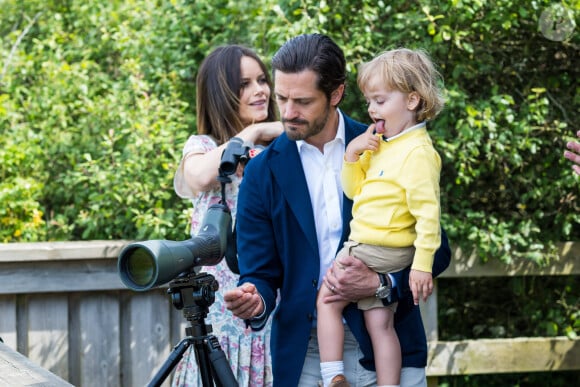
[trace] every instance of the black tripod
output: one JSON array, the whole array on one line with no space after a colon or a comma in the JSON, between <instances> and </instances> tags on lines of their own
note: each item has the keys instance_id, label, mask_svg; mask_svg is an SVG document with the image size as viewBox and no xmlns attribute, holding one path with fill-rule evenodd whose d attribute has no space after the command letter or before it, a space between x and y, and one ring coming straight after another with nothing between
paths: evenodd
<instances>
[{"instance_id":1,"label":"black tripod","mask_svg":"<svg viewBox=\"0 0 580 387\"><path fill-rule=\"evenodd\" d=\"M173 305L178 309L183 309L184 317L190 322L191 326L185 329L187 337L174 347L172 352L147 387L159 387L183 356L184 352L193 344L197 363L204 387L214 387L214 378L218 387L238 387L238 383L235 378L225 355L216 337L210 334L212 330L211 325L206 325L204 320L208 313L208 309L215 299L215 292L219 287L218 283L212 275L205 273L191 273L185 276L177 278L170 282L168 292L171 296Z\"/></svg>"}]
</instances>

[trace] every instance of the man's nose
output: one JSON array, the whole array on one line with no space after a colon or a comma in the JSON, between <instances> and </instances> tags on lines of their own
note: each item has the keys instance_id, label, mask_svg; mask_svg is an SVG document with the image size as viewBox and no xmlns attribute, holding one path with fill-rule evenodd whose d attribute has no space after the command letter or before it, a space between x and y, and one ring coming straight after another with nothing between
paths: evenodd
<instances>
[{"instance_id":1,"label":"man's nose","mask_svg":"<svg viewBox=\"0 0 580 387\"><path fill-rule=\"evenodd\" d=\"M284 106L282 114L282 118L286 120L288 120L296 118L298 114L295 104L291 102L287 102Z\"/></svg>"}]
</instances>

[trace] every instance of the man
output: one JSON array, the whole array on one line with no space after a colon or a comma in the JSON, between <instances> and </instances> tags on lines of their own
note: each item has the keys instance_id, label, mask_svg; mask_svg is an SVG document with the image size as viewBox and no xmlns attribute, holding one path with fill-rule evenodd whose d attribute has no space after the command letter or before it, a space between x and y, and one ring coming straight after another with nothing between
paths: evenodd
<instances>
[{"instance_id":1,"label":"man","mask_svg":"<svg viewBox=\"0 0 580 387\"><path fill-rule=\"evenodd\" d=\"M350 233L352 202L343 195L340 183L340 170L346 144L365 130L366 126L351 119L337 108L345 92L346 64L343 52L330 38L316 33L290 39L275 55L272 62L275 85L275 94L285 132L264 151L247 165L239 194L237 213L237 241L241 286L224 294L226 305L236 316L247 320L253 329L260 329L274 310L271 345L275 386L316 386L321 379L316 334L315 306L318 287L324 282L336 294L332 298L354 300L376 294L386 304L398 300L400 309L395 316L395 324L401 345L403 359L402 386L426 386L425 370L427 354L426 340L418 306L414 305L408 286L408 270L393 275L397 290L388 295L389 281L373 272L353 257L342 260L340 269L331 265L336 253ZM371 344L361 312L352 303L345 311L345 375L354 386L376 386ZM441 247L436 255L433 276L440 273L449 265L450 253L444 232Z\"/></svg>"}]
</instances>

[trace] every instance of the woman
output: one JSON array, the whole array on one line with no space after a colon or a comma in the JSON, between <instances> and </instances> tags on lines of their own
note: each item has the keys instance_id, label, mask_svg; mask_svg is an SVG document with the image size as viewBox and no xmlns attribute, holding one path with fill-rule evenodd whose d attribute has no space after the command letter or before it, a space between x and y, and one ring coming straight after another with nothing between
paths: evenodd
<instances>
[{"instance_id":1,"label":"woman","mask_svg":"<svg viewBox=\"0 0 580 387\"><path fill-rule=\"evenodd\" d=\"M197 78L197 134L190 137L184 147L183 156L174 179L174 188L179 197L191 199L194 206L190 234L196 235L210 205L217 203L221 200L221 187L217 179L222 154L230 139L235 136L249 143L266 145L283 132L282 124L276 120L275 107L271 93L272 85L265 65L251 49L237 45L218 46L201 64ZM224 258L218 265L204 267L203 271L213 275L220 285L206 322L212 325L214 334L218 339L231 365L240 386L272 386L272 380L269 344L269 327L257 333L247 329L243 321L233 316L224 306L222 293L237 286L238 276L229 269ZM173 386L202 386L193 346L189 348L176 370ZM235 220L238 188L241 181L243 166L240 162L237 172L231 176L231 183L226 184L226 201Z\"/></svg>"}]
</instances>

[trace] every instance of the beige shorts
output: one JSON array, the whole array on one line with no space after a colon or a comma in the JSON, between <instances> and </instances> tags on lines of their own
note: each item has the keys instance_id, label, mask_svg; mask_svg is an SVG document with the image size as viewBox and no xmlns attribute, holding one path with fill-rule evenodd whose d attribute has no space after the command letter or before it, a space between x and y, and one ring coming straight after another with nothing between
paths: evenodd
<instances>
[{"instance_id":1,"label":"beige shorts","mask_svg":"<svg viewBox=\"0 0 580 387\"><path fill-rule=\"evenodd\" d=\"M348 256L353 256L361 260L372 270L379 273L390 273L399 271L411 265L413 260L415 250L414 246L395 248L365 244L350 240L345 242L343 247L337 254L337 259ZM385 307L381 300L373 296L359 300L357 304L358 308L362 310L366 310L379 307ZM392 304L394 311L397 304Z\"/></svg>"}]
</instances>

